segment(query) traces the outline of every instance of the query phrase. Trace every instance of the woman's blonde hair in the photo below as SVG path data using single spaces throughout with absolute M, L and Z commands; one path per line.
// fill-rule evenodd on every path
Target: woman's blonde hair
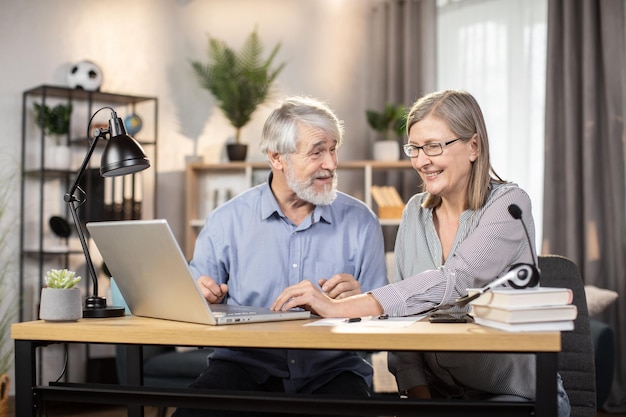
M 464 142 L 469 141 L 476 133 L 478 146 L 478 156 L 472 165 L 470 175 L 467 206 L 472 210 L 478 210 L 485 204 L 489 190 L 491 181 L 502 183 L 507 182 L 500 178 L 491 165 L 490 160 L 488 137 L 483 115 L 479 105 L 473 96 L 465 91 L 455 90 L 444 90 L 429 94 L 417 100 L 409 111 L 406 128 L 408 133 L 412 125 L 430 116 L 437 118 L 443 121 L 454 134 Z M 433 208 L 441 205 L 441 196 L 428 194 L 422 206 L 426 208 Z

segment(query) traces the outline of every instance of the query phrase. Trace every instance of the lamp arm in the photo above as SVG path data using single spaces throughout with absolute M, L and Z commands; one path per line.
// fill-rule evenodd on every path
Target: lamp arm
M 96 272 L 89 251 L 88 247 L 78 216 L 77 212 L 76 199 L 72 199 L 72 200 L 68 202 L 68 207 L 73 219 L 83 251 L 87 263 L 88 273 L 92 281 L 93 287 L 93 297 L 88 297 L 87 302 L 93 298 L 98 296 L 98 281 Z
M 101 304 L 98 301 L 98 281 L 96 272 L 89 251 L 88 247 L 77 211 L 77 207 L 86 201 L 86 199 L 80 200 L 74 195 L 79 187 L 79 183 L 84 173 L 94 151 L 96 147 L 98 140 L 105 135 L 108 131 L 98 129 L 94 139 L 77 173 L 75 181 L 71 188 L 64 196 L 64 200 L 67 204 L 75 225 L 87 264 L 88 272 L 93 284 L 93 296 L 87 298 L 86 303 L 88 308 L 92 303 Z M 106 299 L 104 303 L 106 307 Z

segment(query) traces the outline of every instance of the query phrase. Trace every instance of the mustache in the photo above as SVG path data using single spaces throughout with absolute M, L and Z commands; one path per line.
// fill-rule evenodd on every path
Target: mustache
M 321 179 L 332 178 L 336 177 L 336 170 L 321 170 L 323 171 L 318 171 L 313 174 L 312 179 Z

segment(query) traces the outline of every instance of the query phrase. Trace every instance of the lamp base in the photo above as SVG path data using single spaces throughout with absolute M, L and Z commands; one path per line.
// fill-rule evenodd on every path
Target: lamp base
M 125 315 L 125 308 L 117 306 L 107 306 L 103 308 L 87 308 L 83 309 L 83 318 L 102 318 L 121 317 Z
M 88 297 L 85 301 L 85 306 L 83 310 L 83 318 L 102 318 L 121 317 L 125 315 L 125 308 L 118 306 L 107 306 L 105 297 Z

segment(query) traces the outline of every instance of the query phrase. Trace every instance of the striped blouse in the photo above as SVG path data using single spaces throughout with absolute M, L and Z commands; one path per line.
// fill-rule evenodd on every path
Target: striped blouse
M 510 266 L 519 262 L 532 263 L 535 258 L 534 247 L 529 249 L 523 225 L 508 213 L 509 204 L 516 204 L 522 209 L 522 217 L 533 243 L 535 237 L 530 198 L 522 189 L 513 183 L 503 184 L 492 183 L 486 204 L 478 211 L 466 210 L 460 217 L 459 227 L 448 258 L 443 263 L 441 244 L 434 226 L 433 210 L 420 207 L 426 194 L 418 194 L 411 198 L 404 211 L 395 246 L 395 283 L 371 291 L 388 316 L 405 316 L 419 313 L 435 307 L 453 304 L 455 299 L 465 294 L 467 288 L 481 287 L 507 272 Z M 535 395 L 535 355 L 519 354 L 395 352 L 389 354 L 389 367 L 396 377 L 400 391 L 428 383 L 446 397 L 475 398 L 492 395 L 512 395 L 532 399 Z

